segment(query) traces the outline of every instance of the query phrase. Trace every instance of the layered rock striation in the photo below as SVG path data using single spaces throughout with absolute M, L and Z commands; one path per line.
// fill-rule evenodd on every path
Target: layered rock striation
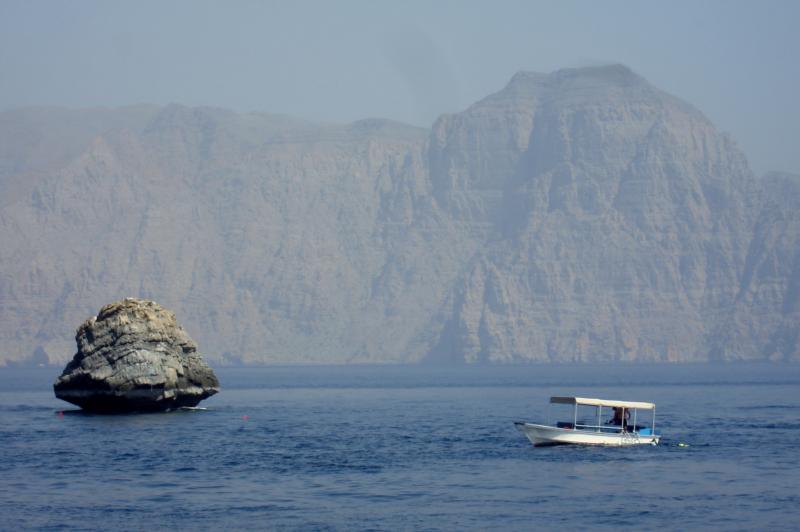
M 177 324 L 174 313 L 151 301 L 129 298 L 104 306 L 97 315 L 84 322 L 76 332 L 77 353 L 54 384 L 55 396 L 89 411 L 102 412 L 159 411 L 187 406 L 192 407 L 219 391 L 219 380 L 198 353 L 196 345 L 184 330 Z
M 655 87 L 622 65 L 538 73 L 520 72 L 502 89 L 459 113 L 444 115 L 428 130 L 373 118 L 345 125 L 318 125 L 281 116 L 178 106 L 123 110 L 91 119 L 92 127 L 78 127 L 80 112 L 52 119 L 58 126 L 41 135 L 49 114 L 18 112 L 0 123 L 0 139 L 13 139 L 15 127 L 40 140 L 0 152 L 0 174 L 0 362 L 31 356 L 66 363 L 72 324 L 122 292 L 157 299 L 178 312 L 218 363 L 260 363 L 606 361 L 796 360 L 800 357 L 799 198 L 795 176 L 754 177 L 742 152 L 697 109 Z M 60 151 L 53 151 L 64 128 L 78 132 Z M 45 152 L 59 154 L 34 165 Z
M 440 205 L 482 239 L 463 275 L 455 283 L 446 304 L 448 321 L 431 356 L 445 357 L 451 354 L 473 361 L 693 360 L 715 358 L 761 358 L 759 351 L 732 350 L 722 339 L 729 324 L 724 321 L 739 292 L 756 215 L 758 184 L 739 149 L 695 108 L 662 92 L 625 67 L 619 66 L 565 70 L 545 76 L 527 73 L 516 74 L 507 87 L 455 116 L 444 117 L 435 125 L 431 150 L 431 178 Z

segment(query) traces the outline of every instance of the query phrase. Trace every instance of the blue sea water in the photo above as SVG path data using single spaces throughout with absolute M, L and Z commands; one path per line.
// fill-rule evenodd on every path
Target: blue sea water
M 217 370 L 224 390 L 202 404 L 208 410 L 119 416 L 87 415 L 54 398 L 51 387 L 58 370 L 0 370 L 0 529 L 170 529 L 387 530 L 542 529 L 793 530 L 800 524 L 800 365 L 628 365 L 624 366 L 524 366 L 448 368 L 417 367 L 277 367 Z M 575 395 L 656 402 L 661 445 L 634 448 L 534 447 L 512 426 L 515 420 L 544 421 L 550 395 Z

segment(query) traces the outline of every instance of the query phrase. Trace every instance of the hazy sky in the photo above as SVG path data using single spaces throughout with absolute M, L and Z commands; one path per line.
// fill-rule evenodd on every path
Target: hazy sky
M 258 1 L 0 1 L 0 110 L 29 105 L 54 104 L 74 107 L 171 102 L 283 113 L 319 120 L 341 122 L 370 117 L 385 117 L 428 127 L 439 113 L 458 111 L 503 86 L 517 70 L 550 71 L 560 68 L 623 62 L 661 88 L 694 104 L 740 143 L 757 174 L 772 168 L 800 173 L 800 103 L 798 99 L 800 84 L 800 1 L 537 2 L 533 1 Z

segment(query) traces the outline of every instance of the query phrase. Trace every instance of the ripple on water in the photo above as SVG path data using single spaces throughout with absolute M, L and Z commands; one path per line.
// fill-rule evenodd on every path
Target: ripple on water
M 574 528 L 578 515 L 582 526 L 597 528 L 674 528 L 679 515 L 681 529 L 778 529 L 800 520 L 798 461 L 795 442 L 800 431 L 796 408 L 786 402 L 797 386 L 779 384 L 794 377 L 781 377 L 773 387 L 763 371 L 755 385 L 744 371 L 737 382 L 735 370 L 725 369 L 725 382 L 714 382 L 713 375 L 675 384 L 687 372 L 664 369 L 663 385 L 657 375 L 647 375 L 648 386 L 632 389 L 629 381 L 609 386 L 601 373 L 594 377 L 551 374 L 537 378 L 535 367 L 493 372 L 485 387 L 476 374 L 448 375 L 440 387 L 430 375 L 396 374 L 403 385 L 389 383 L 379 369 L 359 370 L 369 385 L 361 388 L 339 373 L 328 375 L 313 367 L 279 370 L 280 378 L 313 383 L 309 386 L 258 386 L 258 375 L 270 383 L 270 370 L 251 370 L 243 386 L 232 385 L 208 401 L 209 411 L 129 416 L 56 415 L 51 389 L 29 394 L 30 408 L 8 394 L 0 394 L 2 403 L 0 509 L 4 516 L 3 527 L 92 529 L 173 527 L 202 529 L 243 528 L 260 523 L 276 529 L 528 529 L 533 518 L 552 527 Z M 658 405 L 664 438 L 662 446 L 625 449 L 567 447 L 535 448 L 513 427 L 512 420 L 545 418 L 547 396 L 587 390 L 594 395 L 654 400 Z M 706 399 L 714 403 L 713 412 L 700 407 Z M 698 382 L 714 383 L 711 395 Z M 340 376 L 345 382 L 324 385 Z

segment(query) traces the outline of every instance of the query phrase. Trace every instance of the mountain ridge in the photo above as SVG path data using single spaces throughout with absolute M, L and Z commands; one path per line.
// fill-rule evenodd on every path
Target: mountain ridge
M 2 188 L 31 172 L 30 192 L 0 206 L 0 341 L 0 359 L 6 363 L 31 358 L 59 363 L 71 357 L 71 330 L 104 303 L 128 296 L 152 299 L 173 309 L 213 363 L 482 362 L 768 360 L 800 360 L 797 333 L 800 266 L 797 211 L 800 198 L 792 176 L 753 177 L 742 152 L 697 109 L 661 91 L 621 64 L 540 74 L 519 71 L 504 88 L 460 112 L 441 116 L 429 130 L 378 118 L 344 124 L 316 124 L 285 116 L 173 105 L 146 109 L 146 116 L 113 120 L 70 160 L 30 169 L 6 152 Z

